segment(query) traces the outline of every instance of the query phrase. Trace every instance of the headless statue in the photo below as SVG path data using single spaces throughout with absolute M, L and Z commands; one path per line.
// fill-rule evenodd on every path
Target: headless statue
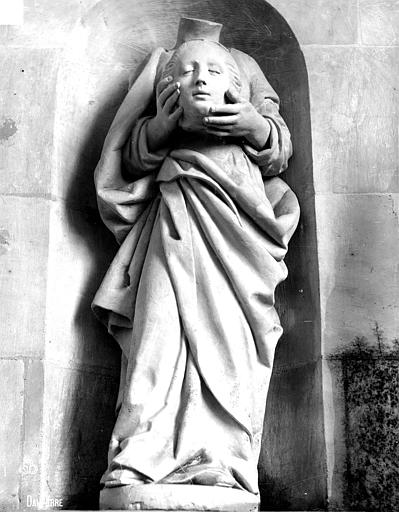
M 299 210 L 295 195 L 277 175 L 285 170 L 291 153 L 290 134 L 278 110 L 278 98 L 254 60 L 240 51 L 223 47 L 219 42 L 220 24 L 184 18 L 180 22 L 178 41 L 174 50 L 156 49 L 134 82 L 111 127 L 96 172 L 99 211 L 121 246 L 94 300 L 92 308 L 122 348 L 122 366 L 116 421 L 109 448 L 108 467 L 102 478 L 101 508 L 171 509 L 238 510 L 238 504 L 255 511 L 259 501 L 257 469 L 266 401 L 276 343 L 283 332 L 274 305 L 275 287 L 288 276 L 284 260 L 288 242 L 298 224 Z

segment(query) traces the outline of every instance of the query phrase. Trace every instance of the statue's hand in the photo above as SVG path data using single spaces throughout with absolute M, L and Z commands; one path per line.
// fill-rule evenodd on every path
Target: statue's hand
M 178 121 L 183 111 L 182 107 L 177 106 L 180 92 L 179 87 L 179 82 L 175 82 L 171 83 L 172 77 L 166 77 L 158 83 L 156 92 L 157 100 L 156 102 L 157 110 L 156 116 L 149 121 L 147 129 L 148 141 L 150 149 L 155 150 L 166 145 L 169 138 L 177 126 Z
M 169 76 L 158 83 L 156 92 L 157 98 L 157 111 L 156 118 L 157 122 L 163 129 L 166 133 L 170 134 L 176 128 L 178 120 L 184 110 L 177 105 L 180 93 L 180 86 L 179 82 L 172 82 L 172 77 Z
M 252 145 L 257 149 L 262 149 L 266 146 L 270 133 L 270 126 L 267 120 L 260 115 L 251 103 L 241 98 L 235 90 L 228 90 L 226 96 L 232 103 L 220 105 L 216 105 L 210 108 L 209 115 L 203 119 L 207 130 L 207 133 L 221 137 L 244 137 Z

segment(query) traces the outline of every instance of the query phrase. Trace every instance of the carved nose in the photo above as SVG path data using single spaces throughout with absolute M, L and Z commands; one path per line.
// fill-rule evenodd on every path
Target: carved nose
M 202 85 L 206 85 L 206 71 L 204 67 L 203 66 L 199 66 L 196 71 L 196 81 L 195 83 L 197 86 Z

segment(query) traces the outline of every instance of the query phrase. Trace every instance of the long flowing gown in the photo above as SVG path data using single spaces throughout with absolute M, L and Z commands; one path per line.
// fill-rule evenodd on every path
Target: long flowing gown
M 120 344 L 122 351 L 121 381 L 117 407 L 118 416 L 110 444 L 108 468 L 101 481 L 108 487 L 131 484 L 160 483 L 219 485 L 258 493 L 257 468 L 266 398 L 276 344 L 282 331 L 274 305 L 274 289 L 287 275 L 284 258 L 289 240 L 297 225 L 299 210 L 295 195 L 277 175 L 285 169 L 291 152 L 289 132 L 278 112 L 278 100 L 259 68 L 248 56 L 237 51 L 233 54 L 246 80 L 243 91 L 269 121 L 272 130 L 267 147 L 259 152 L 241 141 L 231 139 L 224 142 L 182 136 L 173 147 L 153 153 L 147 147 L 146 127 L 149 119 L 137 99 L 145 88 L 145 79 L 156 81 L 167 53 L 162 49 L 155 52 L 133 87 L 133 103 L 123 104 L 106 142 L 96 176 L 99 208 L 105 222 L 113 230 L 121 246 L 94 300 L 94 310 Z

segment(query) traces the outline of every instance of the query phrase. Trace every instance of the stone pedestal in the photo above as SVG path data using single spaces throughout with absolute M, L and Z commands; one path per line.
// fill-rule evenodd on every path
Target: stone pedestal
M 183 511 L 194 510 L 222 512 L 254 512 L 259 510 L 259 495 L 254 495 L 248 492 L 235 489 L 200 485 L 144 484 L 145 485 L 125 486 L 110 488 L 104 488 L 100 494 L 100 510 L 107 510 L 178 510 Z

